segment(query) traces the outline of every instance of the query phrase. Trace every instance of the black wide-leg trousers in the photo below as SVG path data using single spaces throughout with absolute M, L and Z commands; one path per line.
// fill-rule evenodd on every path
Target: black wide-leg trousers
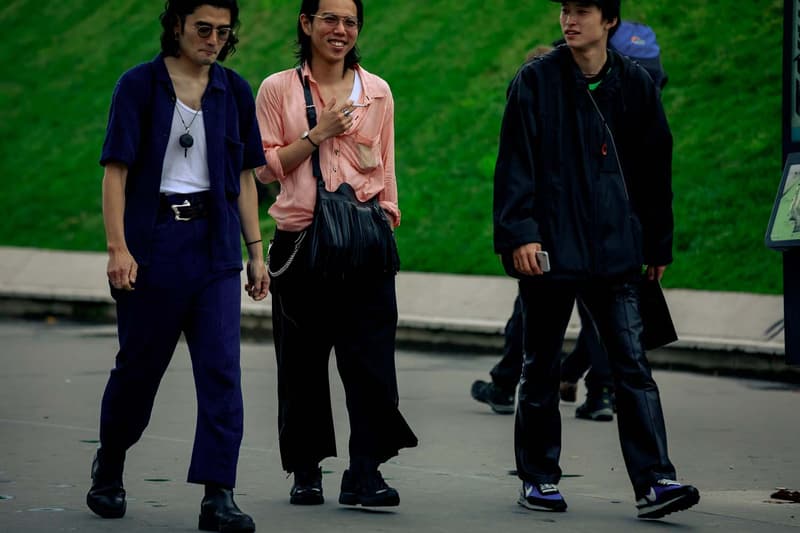
M 331 350 L 335 352 L 337 368 L 344 387 L 350 426 L 349 457 L 366 457 L 382 463 L 398 454 L 399 449 L 417 446 L 417 439 L 399 410 L 399 399 L 394 354 L 397 311 L 394 273 L 341 279 L 322 279 L 305 269 L 307 251 L 301 248 L 290 268 L 272 281 L 273 323 L 278 372 L 279 418 L 279 441 L 283 468 L 289 472 L 314 466 L 324 458 L 336 455 L 336 449 L 329 381 L 328 366 Z M 280 267 L 291 254 L 296 234 L 278 231 L 269 257 L 272 264 Z

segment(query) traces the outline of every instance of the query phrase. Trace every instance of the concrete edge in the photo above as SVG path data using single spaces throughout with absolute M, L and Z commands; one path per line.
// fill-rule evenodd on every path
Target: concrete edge
M 700 337 L 684 337 L 664 348 L 647 353 L 654 368 L 665 368 L 702 373 L 746 377 L 800 383 L 800 368 L 786 365 L 783 359 L 783 343 L 755 341 L 746 339 L 724 339 Z M 455 354 L 460 356 L 479 355 L 499 355 L 503 347 L 503 321 L 469 320 L 402 314 L 398 319 L 397 341 L 398 347 Z M 50 317 L 86 322 L 114 323 L 116 316 L 113 300 L 108 294 L 102 295 L 51 294 L 34 296 L 21 288 L 12 294 L 0 292 L 0 316 L 19 318 L 35 318 Z M 271 307 L 247 302 L 242 309 L 242 335 L 249 340 L 267 340 L 272 336 Z M 571 349 L 579 330 L 576 324 L 571 324 L 565 337 L 565 350 Z

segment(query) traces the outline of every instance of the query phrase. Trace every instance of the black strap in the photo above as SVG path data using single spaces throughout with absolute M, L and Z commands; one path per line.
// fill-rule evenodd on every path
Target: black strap
M 308 78 L 303 75 L 302 69 L 299 65 L 296 69 L 303 87 L 306 105 L 306 111 L 309 131 L 317 125 L 317 117 L 315 105 L 314 105 L 309 83 Z M 313 174 L 322 184 L 324 187 L 324 181 L 322 175 L 319 154 L 319 149 L 316 147 L 312 154 L 312 160 Z

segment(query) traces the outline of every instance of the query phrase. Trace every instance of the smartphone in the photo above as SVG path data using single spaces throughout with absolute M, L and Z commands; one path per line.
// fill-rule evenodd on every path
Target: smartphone
M 539 268 L 544 272 L 550 272 L 550 266 L 549 255 L 547 251 L 536 251 L 535 256 L 536 254 L 536 258 Z

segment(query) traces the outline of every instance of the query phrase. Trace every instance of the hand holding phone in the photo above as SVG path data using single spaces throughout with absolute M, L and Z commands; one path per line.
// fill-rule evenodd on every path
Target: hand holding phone
M 550 266 L 549 255 L 547 251 L 542 251 L 540 250 L 535 252 L 536 259 L 539 267 L 542 272 L 550 272 Z

